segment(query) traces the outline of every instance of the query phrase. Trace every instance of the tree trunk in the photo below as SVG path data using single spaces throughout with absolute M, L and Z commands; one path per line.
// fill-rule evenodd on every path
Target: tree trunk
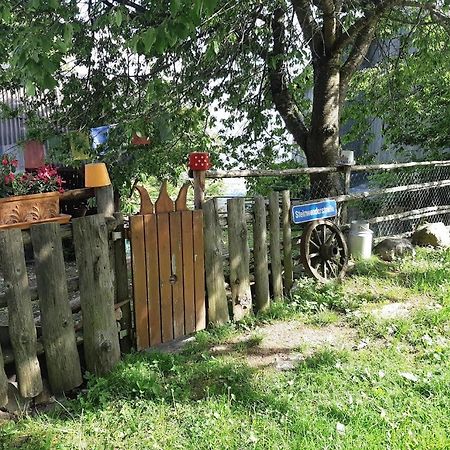
M 307 139 L 306 154 L 308 167 L 335 166 L 339 155 L 339 87 L 340 83 L 339 66 L 339 54 L 331 57 L 323 56 L 314 60 L 314 92 L 312 118 L 310 131 Z M 316 174 L 311 176 L 311 196 L 317 198 L 336 195 L 340 192 L 340 179 L 339 174 Z
M 287 129 L 292 135 L 296 143 L 302 148 L 305 153 L 309 167 L 335 166 L 339 155 L 340 77 L 341 51 L 335 49 L 330 45 L 325 46 L 322 41 L 315 39 L 312 43 L 311 49 L 313 56 L 314 83 L 313 106 L 310 129 L 305 126 L 305 120 L 290 91 L 288 71 L 285 65 L 286 54 L 285 35 L 285 11 L 281 8 L 277 8 L 274 12 L 272 23 L 273 49 L 269 54 L 268 67 L 268 73 L 272 98 L 275 106 L 283 119 Z M 340 192 L 339 174 L 323 174 L 311 175 L 311 198 L 317 198 L 336 195 Z M 304 34 L 312 39 L 316 32 L 312 23 L 314 19 L 308 17 L 307 5 L 304 1 L 298 0 L 296 12 L 299 17 L 299 22 Z

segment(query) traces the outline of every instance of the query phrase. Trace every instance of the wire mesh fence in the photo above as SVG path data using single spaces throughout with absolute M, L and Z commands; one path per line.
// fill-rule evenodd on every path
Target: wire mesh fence
M 357 197 L 361 193 L 368 192 L 370 196 L 347 201 L 347 221 L 358 220 L 368 220 L 375 237 L 403 235 L 413 232 L 417 225 L 424 221 L 433 222 L 443 221 L 446 225 L 450 224 L 450 166 L 420 166 L 387 170 L 371 170 L 351 173 L 349 193 Z
M 273 190 L 282 190 L 282 185 L 291 190 L 292 203 L 301 203 L 326 198 L 335 198 L 339 206 L 339 220 L 341 225 L 356 220 L 365 220 L 369 222 L 374 233 L 374 237 L 406 235 L 410 233 L 422 222 L 443 222 L 450 226 L 450 161 L 439 161 L 432 163 L 420 163 L 362 166 L 356 166 L 345 168 L 322 168 L 316 173 L 297 171 L 280 171 L 272 174 L 267 171 L 243 171 L 243 177 L 265 177 L 264 183 Z M 253 186 L 251 181 L 248 186 Z
M 319 178 L 314 179 L 308 176 L 303 175 L 301 184 L 305 187 L 295 198 L 295 202 L 310 201 L 326 197 L 336 197 L 340 205 L 341 215 L 340 219 L 341 223 L 350 223 L 355 220 L 365 220 L 370 223 L 375 237 L 405 235 L 412 232 L 421 222 L 444 222 L 446 226 L 450 224 L 450 163 L 446 165 L 414 166 L 385 169 L 377 169 L 378 166 L 364 166 L 363 170 L 357 167 L 353 170 L 349 168 L 350 176 L 345 181 L 345 171 L 333 174 L 335 187 L 333 195 L 328 195 L 330 183 L 326 178 L 324 182 Z

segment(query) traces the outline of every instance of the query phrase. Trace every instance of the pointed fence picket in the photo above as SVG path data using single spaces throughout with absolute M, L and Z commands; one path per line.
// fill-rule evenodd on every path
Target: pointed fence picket
M 204 251 L 203 242 L 203 216 L 200 210 L 194 211 L 188 210 L 186 203 L 188 185 L 183 186 L 175 202 L 167 194 L 167 183 L 163 182 L 158 198 L 154 205 L 144 188 L 138 187 L 141 198 L 141 208 L 139 214 L 130 217 L 130 230 L 132 254 L 133 284 L 137 349 L 143 349 L 177 339 L 185 335 L 205 328 L 206 324 Z

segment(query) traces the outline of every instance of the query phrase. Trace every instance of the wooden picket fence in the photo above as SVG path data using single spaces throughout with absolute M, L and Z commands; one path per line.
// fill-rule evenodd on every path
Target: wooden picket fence
M 52 393 L 58 393 L 74 389 L 82 383 L 82 369 L 98 375 L 108 372 L 120 360 L 121 344 L 124 351 L 130 347 L 122 340 L 119 344 L 119 338 L 129 337 L 131 324 L 124 239 L 111 240 L 111 236 L 123 229 L 123 218 L 119 215 L 107 219 L 101 214 L 72 220 L 71 224 L 62 226 L 52 223 L 35 225 L 25 232 L 15 229 L 0 231 L 0 266 L 4 279 L 5 293 L 0 296 L 0 308 L 7 308 L 8 321 L 7 338 L 0 347 L 0 406 L 6 405 L 8 382 L 4 367 L 14 362 L 19 391 L 22 396 L 28 398 L 36 397 L 43 389 L 43 378 L 47 378 Z M 63 240 L 72 240 L 75 251 L 78 276 L 67 280 L 63 249 Z M 25 252 L 31 246 L 33 253 L 36 286 L 30 287 Z M 75 330 L 73 316 L 81 309 L 82 323 Z M 69 301 L 69 292 L 79 290 L 79 301 Z M 35 320 L 36 309 L 39 315 L 41 337 L 37 335 Z
M 187 184 L 182 188 L 175 203 L 167 194 L 167 184 L 163 183 L 157 201 L 153 204 L 144 188 L 138 188 L 142 198 L 141 213 L 130 217 L 130 228 L 132 255 L 133 283 L 135 316 L 136 345 L 138 350 L 165 343 L 196 331 L 204 329 L 206 325 L 203 232 L 203 218 L 201 210 L 192 211 L 187 209 L 186 202 Z
M 200 209 L 189 211 L 186 207 L 186 187 L 174 202 L 170 199 L 164 186 L 154 207 L 148 197 L 140 214 L 130 218 L 130 236 L 132 251 L 133 303 L 130 299 L 123 218 L 114 212 L 111 187 L 95 190 L 97 204 L 105 214 L 76 219 L 69 225 L 42 224 L 33 226 L 30 231 L 0 231 L 0 266 L 7 292 L 0 295 L 0 309 L 8 309 L 8 345 L 4 345 L 0 328 L 0 407 L 6 400 L 7 379 L 4 365 L 9 375 L 14 361 L 20 392 L 24 397 L 35 397 L 42 388 L 42 378 L 48 378 L 52 392 L 69 391 L 82 383 L 82 369 L 101 375 L 111 369 L 119 359 L 121 349 L 124 353 L 134 344 L 139 349 L 170 341 L 204 328 L 208 325 L 243 319 L 248 315 L 268 308 L 273 299 L 280 299 L 291 291 L 295 272 L 300 272 L 298 240 L 302 230 L 291 226 L 291 205 L 305 200 L 290 198 L 289 191 L 273 192 L 266 198 L 228 198 L 226 212 L 219 210 L 219 198 L 204 201 L 204 178 L 301 175 L 341 171 L 345 179 L 345 193 L 334 198 L 341 207 L 339 220 L 344 224 L 346 209 L 376 205 L 375 199 L 402 195 L 402 211 L 377 209 L 368 220 L 372 226 L 384 223 L 395 225 L 400 221 L 414 224 L 423 217 L 449 222 L 448 189 L 450 185 L 450 161 L 336 168 L 310 168 L 276 171 L 194 172 L 195 205 Z M 351 192 L 351 175 L 394 170 L 405 183 L 359 192 Z M 78 276 L 66 279 L 62 240 L 72 240 L 75 248 Z M 26 248 L 32 248 L 36 275 L 36 286 L 30 285 L 25 257 Z M 64 194 L 67 199 L 75 200 L 95 194 L 81 189 Z M 73 314 L 82 309 L 82 330 L 71 326 Z M 74 304 L 68 300 L 68 292 L 79 291 L 80 302 Z M 41 336 L 37 336 L 34 315 L 39 309 Z M 415 181 L 417 174 L 421 174 L 421 184 Z M 436 205 L 427 203 L 435 198 Z M 411 199 L 423 202 L 416 205 Z
M 208 301 L 208 324 L 222 324 L 232 319 L 237 321 L 252 313 L 264 310 L 270 306 L 271 298 L 280 299 L 292 289 L 294 261 L 292 247 L 293 238 L 290 222 L 290 191 L 271 192 L 268 199 L 259 196 L 247 203 L 244 198 L 228 198 L 226 218 L 219 213 L 218 199 L 212 199 L 203 203 L 204 225 L 206 286 Z M 227 241 L 227 249 L 223 248 L 223 241 Z
M 208 323 L 223 323 L 232 318 L 239 319 L 253 311 L 261 310 L 267 307 L 271 298 L 278 298 L 291 291 L 294 270 L 300 273 L 298 240 L 302 231 L 299 226 L 290 226 L 290 206 L 311 201 L 336 200 L 338 207 L 338 223 L 342 226 L 348 225 L 350 221 L 365 219 L 370 225 L 377 240 L 390 236 L 409 236 L 421 221 L 450 223 L 450 160 L 369 165 L 345 165 L 333 167 L 309 167 L 281 170 L 217 170 L 193 171 L 195 205 L 203 205 L 205 224 L 205 258 L 208 304 Z M 291 198 L 289 191 L 272 192 L 266 200 L 259 198 L 228 198 L 226 214 L 218 209 L 219 199 L 215 198 L 206 201 L 205 181 L 232 178 L 246 179 L 260 177 L 298 177 L 300 186 L 309 186 L 309 193 L 304 191 L 301 198 Z M 326 173 L 338 175 L 341 180 L 341 192 L 333 197 L 313 198 L 321 193 L 311 187 L 310 176 Z M 227 241 L 227 248 L 223 248 L 222 241 Z
M 228 272 L 224 271 L 223 252 L 221 247 L 223 219 L 219 219 L 215 201 L 205 202 L 203 210 L 190 211 L 186 206 L 186 185 L 181 191 L 176 201 L 170 200 L 164 183 L 159 198 L 153 206 L 148 197 L 140 214 L 131 217 L 129 235 L 124 232 L 124 218 L 109 207 L 109 213 L 75 219 L 69 225 L 41 224 L 22 231 L 15 229 L 0 231 L 0 265 L 5 293 L 0 294 L 0 311 L 7 309 L 8 321 L 6 342 L 4 326 L 0 331 L 0 407 L 7 402 L 8 375 L 16 373 L 20 395 L 27 398 L 37 397 L 43 387 L 43 378 L 47 379 L 52 393 L 71 391 L 83 382 L 83 370 L 100 375 L 112 369 L 120 358 L 120 351 L 127 352 L 133 345 L 140 349 L 166 342 L 205 328 L 208 323 L 223 323 L 231 318 L 238 321 L 251 312 L 266 308 L 270 302 L 270 285 L 275 298 L 283 296 L 283 285 L 289 290 L 289 265 L 285 256 L 284 272 L 281 261 L 279 195 L 275 193 L 269 198 L 270 246 L 267 233 L 266 202 L 263 198 L 254 199 L 253 250 L 255 293 L 250 278 L 250 256 L 244 199 L 229 200 L 227 221 L 230 263 Z M 77 276 L 67 278 L 63 241 L 71 242 L 75 251 Z M 125 236 L 130 238 L 132 250 L 131 261 L 134 301 L 130 302 Z M 289 227 L 289 194 L 283 192 L 283 228 L 285 234 Z M 230 316 L 225 281 L 230 280 L 233 307 Z M 34 269 L 25 260 L 31 249 Z M 81 309 L 82 325 L 73 320 Z M 75 292 L 79 293 L 78 301 L 68 299 Z M 35 284 L 27 275 L 33 271 L 36 277 Z M 283 244 L 285 254 L 290 244 Z

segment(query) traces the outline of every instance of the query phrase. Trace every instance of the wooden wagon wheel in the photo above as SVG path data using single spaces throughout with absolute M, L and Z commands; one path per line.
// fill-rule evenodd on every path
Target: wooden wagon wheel
M 332 222 L 328 220 L 317 220 L 310 223 L 306 226 L 302 235 L 300 246 L 302 263 L 307 274 L 322 282 L 326 282 L 335 279 L 342 279 L 346 272 L 348 260 L 348 252 L 345 239 L 339 228 Z

